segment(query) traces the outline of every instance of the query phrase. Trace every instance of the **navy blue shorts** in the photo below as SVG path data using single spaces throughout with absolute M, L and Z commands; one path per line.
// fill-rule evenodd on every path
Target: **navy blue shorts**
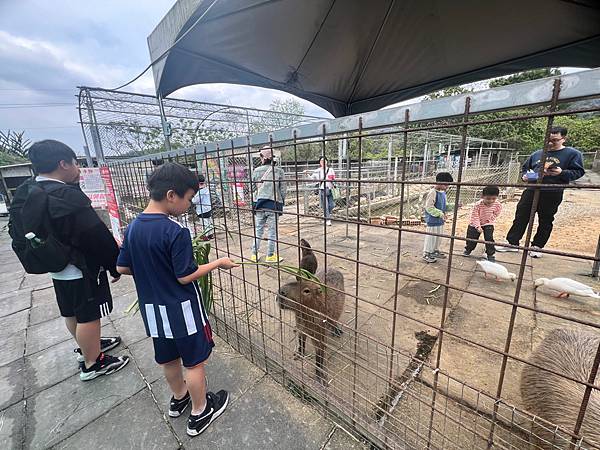
M 153 338 L 153 342 L 155 354 L 155 359 L 158 364 L 164 364 L 177 359 L 181 358 L 184 367 L 191 368 L 201 363 L 207 359 L 211 353 L 214 346 L 212 338 L 200 330 L 194 334 L 181 338 L 172 339 L 162 338 Z

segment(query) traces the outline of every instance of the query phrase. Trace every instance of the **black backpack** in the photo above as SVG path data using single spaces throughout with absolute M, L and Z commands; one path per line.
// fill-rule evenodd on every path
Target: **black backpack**
M 43 187 L 44 183 L 38 183 L 32 178 L 17 188 L 9 209 L 9 234 L 12 239 L 12 248 L 27 273 L 34 274 L 42 274 L 50 272 L 59 272 L 67 266 L 71 259 L 71 248 L 58 240 L 53 229 L 48 210 L 48 194 L 54 189 L 62 187 L 57 183 L 52 183 L 48 186 Z M 32 231 L 38 239 L 35 243 L 24 236 Z

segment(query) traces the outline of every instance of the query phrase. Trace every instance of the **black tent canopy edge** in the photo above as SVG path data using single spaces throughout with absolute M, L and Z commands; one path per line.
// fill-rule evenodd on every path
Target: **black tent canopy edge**
M 374 110 L 447 87 L 542 67 L 566 66 L 587 68 L 600 66 L 600 11 L 594 2 L 543 1 L 533 0 L 525 6 L 516 1 L 506 2 L 505 11 L 513 20 L 503 22 L 502 33 L 507 39 L 495 40 L 485 27 L 475 28 L 485 45 L 470 53 L 470 42 L 464 40 L 464 33 L 457 31 L 454 47 L 446 48 L 444 43 L 421 38 L 431 32 L 424 24 L 434 28 L 441 13 L 450 14 L 447 18 L 458 30 L 475 15 L 498 13 L 497 4 L 481 2 L 468 15 L 460 10 L 474 6 L 473 2 L 461 1 L 451 8 L 441 1 L 416 4 L 388 1 L 369 6 L 359 0 L 344 2 L 314 0 L 301 5 L 293 0 L 276 0 L 221 2 L 214 0 L 178 0 L 148 38 L 157 93 L 165 97 L 185 86 L 210 83 L 227 83 L 276 89 L 296 95 L 322 107 L 337 117 Z M 530 12 L 545 6 L 553 14 L 535 23 L 513 11 Z M 340 39 L 340 50 L 346 50 L 337 71 L 326 72 L 337 49 L 327 43 Z M 339 24 L 344 19 L 364 31 L 361 40 L 342 33 Z M 263 24 L 271 19 L 288 25 L 283 32 L 280 26 L 274 41 Z M 410 36 L 410 23 L 420 19 L 419 34 L 400 45 L 391 38 Z M 406 81 L 401 74 L 405 63 L 420 60 L 419 70 L 409 65 Z M 393 68 L 388 78 L 373 76 L 377 69 Z M 395 65 L 382 64 L 382 55 L 394 55 Z M 262 41 L 273 61 L 257 49 Z M 460 64 L 444 64 L 445 59 L 458 59 Z M 400 56 L 404 47 L 410 56 L 408 60 Z M 244 33 L 239 30 L 242 19 Z M 300 32 L 296 24 L 304 24 Z
M 575 67 L 589 67 L 588 60 L 584 58 L 580 60 L 570 52 L 575 47 L 577 53 L 581 53 L 583 48 L 590 48 L 584 54 L 597 53 L 600 63 L 600 34 L 582 40 L 551 49 L 481 68 L 418 85 L 346 103 L 324 95 L 302 90 L 288 84 L 279 82 L 230 64 L 187 50 L 176 48 L 171 51 L 174 53 L 187 54 L 198 60 L 202 60 L 213 65 L 225 67 L 230 73 L 238 73 L 244 85 L 280 90 L 297 96 L 324 108 L 336 117 L 340 117 L 374 110 L 436 91 L 444 88 L 511 74 L 525 70 L 555 66 L 557 60 L 568 61 L 568 66 Z M 164 98 L 182 87 L 190 86 L 186 81 L 163 89 L 163 80 L 161 76 L 158 90 Z M 201 84 L 222 82 L 218 79 L 213 80 L 204 80 Z

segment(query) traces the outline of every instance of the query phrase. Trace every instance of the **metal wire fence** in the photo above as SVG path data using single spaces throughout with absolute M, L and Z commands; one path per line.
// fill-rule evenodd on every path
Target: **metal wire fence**
M 598 286 L 590 275 L 600 259 L 597 249 L 600 185 L 591 178 L 568 185 L 535 184 L 527 231 L 518 253 L 503 253 L 497 260 L 515 274 L 515 283 L 488 281 L 477 270 L 476 260 L 459 255 L 465 242 L 466 214 L 486 184 L 499 185 L 506 215 L 510 215 L 524 187 L 520 179 L 520 165 L 508 156 L 490 163 L 468 144 L 471 126 L 522 121 L 543 117 L 547 122 L 545 141 L 556 118 L 580 113 L 597 114 L 600 108 L 579 106 L 577 98 L 600 98 L 598 70 L 473 94 L 291 128 L 268 134 L 243 137 L 161 154 L 110 162 L 114 185 L 118 192 L 123 222 L 127 224 L 144 208 L 147 197 L 144 182 L 158 160 L 179 162 L 204 175 L 213 193 L 216 231 L 213 243 L 216 257 L 227 255 L 244 263 L 240 269 L 214 274 L 215 299 L 212 316 L 216 333 L 297 396 L 323 410 L 345 428 L 379 448 L 477 449 L 566 448 L 600 448 L 600 386 L 596 377 L 600 360 L 600 323 L 598 301 L 583 296 L 569 301 L 552 299 L 546 291 L 534 288 L 533 278 L 563 275 Z M 284 261 L 271 264 L 249 264 L 257 219 L 252 210 L 256 187 L 251 175 L 256 165 L 255 155 L 264 144 L 279 152 L 289 191 L 284 209 L 277 225 L 276 252 Z M 565 190 L 565 211 L 575 203 L 580 221 L 593 228 L 540 250 L 543 259 L 530 259 L 536 207 L 542 192 L 557 187 Z M 457 205 L 439 237 L 447 258 L 429 265 L 421 261 L 424 236 L 431 235 L 421 222 L 424 194 L 432 187 L 434 173 L 447 170 L 454 176 L 447 196 Z M 328 226 L 315 194 L 315 182 L 303 173 L 316 167 L 314 160 L 298 156 L 303 145 L 318 145 L 337 172 L 335 182 L 342 193 L 333 210 L 333 224 Z M 457 132 L 458 158 L 435 159 L 408 153 L 412 142 L 424 134 Z M 574 330 L 590 335 L 568 359 L 556 354 L 552 364 L 535 356 L 557 329 Z M 297 281 L 284 268 L 300 266 L 305 249 L 300 239 L 308 240 L 319 263 L 321 286 L 301 277 Z M 367 160 L 363 153 L 365 142 L 379 135 L 398 143 L 385 160 Z M 521 374 L 526 371 L 540 379 L 535 392 L 551 392 L 531 402 Z M 178 219 L 195 235 L 203 226 L 192 211 Z M 571 220 L 555 227 L 554 235 L 566 233 Z M 301 341 L 309 335 L 305 353 Z M 545 145 L 541 165 L 549 154 Z
M 159 100 L 154 96 L 81 86 L 78 98 L 80 121 L 86 145 L 102 159 L 110 157 L 129 157 L 192 146 L 247 134 L 266 132 L 319 120 L 318 117 L 291 112 L 240 107 L 229 105 L 168 98 Z M 169 136 L 169 145 L 165 145 L 165 134 Z

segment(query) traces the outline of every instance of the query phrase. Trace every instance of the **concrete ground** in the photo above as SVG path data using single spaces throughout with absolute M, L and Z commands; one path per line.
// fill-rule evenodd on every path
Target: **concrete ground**
M 103 335 L 121 335 L 124 343 L 114 351 L 132 357 L 129 365 L 115 374 L 84 383 L 79 380 L 76 360 L 72 350 L 75 346 L 59 315 L 49 277 L 25 274 L 11 250 L 5 219 L 0 219 L 0 337 L 3 346 L 0 355 L 0 449 L 67 449 L 89 447 L 97 449 L 174 449 L 181 448 L 242 449 L 359 449 L 364 447 L 335 424 L 298 399 L 219 338 L 215 338 L 217 344 L 207 367 L 210 387 L 214 389 L 228 389 L 231 394 L 230 404 L 224 415 L 201 436 L 191 439 L 185 433 L 186 416 L 171 420 L 165 416 L 170 394 L 159 367 L 154 363 L 151 340 L 145 336 L 140 316 L 127 316 L 123 311 L 136 297 L 131 279 L 123 279 L 113 287 L 115 310 L 109 319 L 103 321 Z

